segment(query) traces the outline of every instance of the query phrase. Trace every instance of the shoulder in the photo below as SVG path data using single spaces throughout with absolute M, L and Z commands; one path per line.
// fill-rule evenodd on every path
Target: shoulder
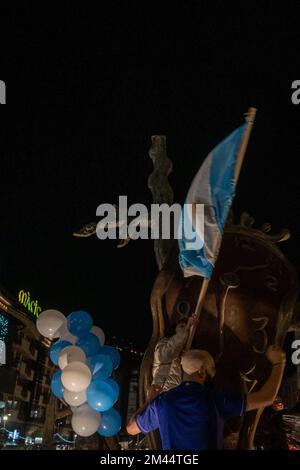
M 213 389 L 211 393 L 214 403 L 218 411 L 225 417 L 235 416 L 239 416 L 243 415 L 245 411 L 246 403 L 245 395 L 240 392 L 227 391 L 223 390 Z
M 163 392 L 162 392 L 153 400 L 154 406 L 158 407 L 163 406 L 166 402 L 171 401 L 175 398 L 174 397 L 178 396 L 178 390 L 176 389 L 180 388 L 177 386 Z
M 210 394 L 215 401 L 217 401 L 227 399 L 234 398 L 242 396 L 243 395 L 239 392 L 235 392 L 211 387 L 210 392 Z

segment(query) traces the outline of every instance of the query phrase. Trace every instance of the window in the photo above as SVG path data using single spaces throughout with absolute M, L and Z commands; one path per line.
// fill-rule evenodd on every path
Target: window
M 27 375 L 31 375 L 32 369 L 30 363 L 26 363 L 25 372 Z
M 23 385 L 21 392 L 21 396 L 26 399 L 28 395 L 28 390 L 26 386 L 27 385 Z
M 30 417 L 35 419 L 36 418 L 40 417 L 39 416 L 39 413 L 37 409 L 32 409 L 30 412 Z
M 35 342 L 34 341 L 30 341 L 30 344 L 29 349 L 31 354 L 34 355 L 36 350 L 35 346 Z
M 23 420 L 23 421 L 27 420 L 29 412 L 29 406 L 30 404 L 26 402 L 22 402 L 21 400 L 18 415 L 18 419 Z
M 43 404 L 47 405 L 49 403 L 50 395 L 49 393 L 45 393 L 43 396 Z
M 15 336 L 14 340 L 14 344 L 15 343 L 19 345 L 21 344 L 22 339 L 21 335 L 23 334 L 19 333 Z
M 12 399 L 8 399 L 10 400 L 7 400 L 6 405 L 7 409 L 11 409 L 12 410 L 17 409 L 18 405 L 18 401 L 14 400 L 14 402 Z

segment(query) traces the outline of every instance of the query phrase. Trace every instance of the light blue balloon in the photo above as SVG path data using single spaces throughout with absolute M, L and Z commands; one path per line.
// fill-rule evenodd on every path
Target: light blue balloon
M 94 377 L 93 376 L 94 379 L 98 378 L 103 380 L 109 377 L 111 374 L 113 370 L 113 364 L 111 359 L 109 356 L 100 353 L 93 356 L 89 358 L 89 366 Z
M 86 336 L 89 332 L 93 325 L 93 321 L 91 317 L 87 312 L 83 311 L 76 311 L 74 312 L 73 312 L 67 316 L 67 322 L 68 330 L 69 330 L 71 334 L 80 338 Z
M 101 414 L 101 418 L 100 425 L 97 431 L 101 436 L 106 437 L 111 437 L 115 435 L 120 431 L 122 422 L 121 417 L 119 413 L 116 409 L 112 408 L 111 409 L 102 413 Z
M 85 337 L 79 339 L 76 343 L 77 346 L 83 349 L 87 357 L 93 356 L 99 353 L 101 349 L 100 341 L 99 340 L 97 336 L 92 333 L 88 333 Z
M 110 378 L 106 378 L 108 379 L 105 379 L 105 382 L 109 384 L 113 388 L 115 396 L 114 400 L 114 404 L 116 403 L 119 397 L 120 389 L 118 383 L 114 380 Z
M 120 354 L 118 350 L 114 347 L 107 345 L 106 345 L 102 347 L 100 352 L 109 356 L 112 360 L 114 369 L 116 369 L 119 367 L 120 363 Z
M 109 410 L 113 406 L 115 393 L 111 385 L 102 380 L 93 380 L 87 389 L 87 401 L 90 407 L 95 410 L 101 412 Z
M 50 358 L 53 363 L 53 364 L 58 365 L 58 361 L 60 352 L 66 347 L 72 345 L 72 343 L 68 341 L 64 340 L 58 341 L 57 341 L 51 346 L 49 354 L 50 354 Z
M 63 398 L 63 396 L 64 388 L 61 379 L 62 372 L 59 370 L 53 374 L 51 381 L 51 390 L 54 395 L 58 398 Z

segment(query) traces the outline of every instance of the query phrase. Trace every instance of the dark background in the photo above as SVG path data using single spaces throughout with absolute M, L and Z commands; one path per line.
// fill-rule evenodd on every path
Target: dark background
M 1 162 L 0 187 L 1 231 L 0 282 L 15 295 L 21 289 L 29 290 L 43 308 L 57 308 L 66 313 L 80 309 L 89 310 L 97 324 L 109 333 L 144 348 L 151 334 L 150 292 L 156 271 L 152 240 L 137 240 L 119 251 L 114 241 L 101 241 L 96 238 L 76 239 L 71 234 L 94 219 L 97 206 L 104 202 L 116 203 L 119 195 L 128 195 L 129 202 L 151 203 L 151 194 L 147 187 L 147 180 L 153 166 L 147 155 L 151 134 L 167 135 L 168 152 L 174 166 L 170 180 L 178 202 L 183 202 L 191 180 L 208 152 L 243 120 L 243 114 L 250 105 L 258 108 L 257 118 L 241 175 L 233 208 L 236 216 L 246 209 L 258 223 L 271 222 L 274 233 L 285 227 L 291 228 L 292 236 L 281 248 L 299 269 L 299 216 L 300 200 L 298 162 L 300 155 L 300 107 L 291 103 L 291 82 L 299 78 L 299 17 L 296 1 L 278 5 L 274 1 L 235 3 L 216 1 L 192 1 L 167 3 L 124 1 L 97 8 L 71 2 L 39 6 L 24 2 L 21 7 L 11 7 L 2 14 L 0 79 L 5 80 L 7 87 L 7 106 L 1 108 L 0 148 Z

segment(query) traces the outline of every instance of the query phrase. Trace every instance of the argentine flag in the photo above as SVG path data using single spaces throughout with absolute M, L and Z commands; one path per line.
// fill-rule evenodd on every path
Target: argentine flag
M 210 279 L 219 251 L 225 224 L 235 192 L 236 181 L 234 177 L 237 157 L 240 147 L 246 123 L 238 128 L 214 148 L 206 158 L 195 177 L 189 190 L 181 215 L 179 241 L 179 261 L 185 277 L 197 275 Z

